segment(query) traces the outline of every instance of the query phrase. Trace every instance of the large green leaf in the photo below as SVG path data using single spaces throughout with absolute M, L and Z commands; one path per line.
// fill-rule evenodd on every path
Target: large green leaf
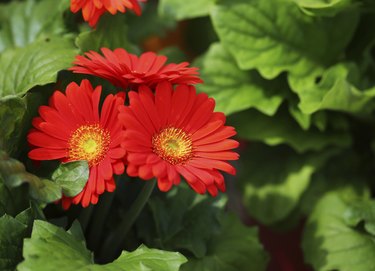
M 142 246 L 133 252 L 123 252 L 119 258 L 113 262 L 105 265 L 98 265 L 94 264 L 91 252 L 87 250 L 85 245 L 80 236 L 75 229 L 68 232 L 47 222 L 36 220 L 34 223 L 32 234 L 30 239 L 25 239 L 23 252 L 24 262 L 20 263 L 17 268 L 20 271 L 27 271 L 31 270 L 46 271 L 54 270 L 69 271 L 73 270 L 90 271 L 144 271 L 148 270 L 157 271 L 178 271 L 181 264 L 187 260 L 179 253 L 168 252 L 152 249 Z
M 239 167 L 240 184 L 243 195 L 243 202 L 250 215 L 262 223 L 269 225 L 280 221 L 287 217 L 297 205 L 302 195 L 309 185 L 313 173 L 323 165 L 328 158 L 334 154 L 334 151 L 328 151 L 317 154 L 316 153 L 298 154 L 291 149 L 285 146 L 275 147 L 270 147 L 262 145 L 253 144 L 242 156 Z
M 197 271 L 207 271 L 211 270 L 220 271 L 236 271 L 241 270 L 262 271 L 266 270 L 268 259 L 268 255 L 267 255 L 258 239 L 258 232 L 256 228 L 251 228 L 243 226 L 236 217 L 226 215 L 221 218 L 221 231 L 213 234 L 208 244 L 208 250 L 206 256 L 202 258 L 189 258 L 189 262 L 182 266 L 182 271 L 188 271 L 192 270 Z
M 310 114 L 323 109 L 328 109 L 356 113 L 368 113 L 373 108 L 373 99 L 375 96 L 375 87 L 364 91 L 360 90 L 350 81 L 359 82 L 360 71 L 354 63 L 341 63 L 322 71 L 319 69 L 307 75 L 301 77 L 292 75 L 288 78 L 292 89 L 297 93 L 300 99 L 299 108 L 306 114 Z
M 321 150 L 328 146 L 338 146 L 342 147 L 347 146 L 351 143 L 351 137 L 345 129 L 332 129 L 322 132 L 313 127 L 306 131 L 302 130 L 298 124 L 292 119 L 287 112 L 281 108 L 275 116 L 271 117 L 262 114 L 255 110 L 249 110 L 233 115 L 229 118 L 229 122 L 235 127 L 238 133 L 239 137 L 251 140 L 260 141 L 272 146 L 282 144 L 287 144 L 299 152 L 304 152 L 310 150 Z
M 57 168 L 52 175 L 52 180 L 60 186 L 64 195 L 69 197 L 73 197 L 80 193 L 86 184 L 89 177 L 89 169 L 87 161 L 73 161 L 75 162 L 63 163 Z
M 124 20 L 124 16 L 119 14 L 114 16 L 110 15 L 104 16 L 99 22 L 96 29 L 87 31 L 82 33 L 78 35 L 75 42 L 82 52 L 86 52 L 92 50 L 96 51 L 100 51 L 100 48 L 105 47 L 111 49 L 124 48 L 130 51 L 134 51 L 134 46 L 129 43 L 127 35 L 128 35 L 128 27 Z
M 17 215 L 15 218 L 6 214 L 0 217 L 0 269 L 3 271 L 14 271 L 17 265 L 22 259 L 22 249 L 23 239 L 28 235 L 30 231 L 32 214 L 30 209 L 29 209 Z
M 64 31 L 63 16 L 63 8 L 56 8 L 62 3 L 58 3 L 54 0 L 43 0 L 39 1 L 35 0 L 27 0 L 22 2 L 16 2 L 14 1 L 9 4 L 0 4 L 0 52 L 7 48 L 18 47 L 22 47 L 35 41 L 48 38 L 51 36 L 60 34 Z
M 250 108 L 255 108 L 267 115 L 273 115 L 283 100 L 283 94 L 287 91 L 288 86 L 280 80 L 268 81 L 262 78 L 257 72 L 253 71 L 249 72 L 240 70 L 232 56 L 218 43 L 214 43 L 210 48 L 206 55 L 202 59 L 198 61 L 200 68 L 201 76 L 205 83 L 197 86 L 199 90 L 204 92 L 216 99 L 216 110 L 228 114 Z
M 215 198 L 199 195 L 190 189 L 181 186 L 171 191 L 163 197 L 155 197 L 149 200 L 149 206 L 155 225 L 153 228 L 141 218 L 137 224 L 139 235 L 145 240 L 147 244 L 169 250 L 187 250 L 199 258 L 204 257 L 207 252 L 207 244 L 213 232 L 217 231 L 219 227 L 218 216 L 221 213 L 226 201 L 225 198 Z
M 55 201 L 61 198 L 62 195 L 60 186 L 51 181 L 46 179 L 42 179 L 26 171 L 23 164 L 17 160 L 9 157 L 4 151 L 0 151 L 0 176 L 4 181 L 5 184 L 10 188 L 17 187 L 25 183 L 29 184 L 29 193 L 32 198 L 38 201 L 47 203 Z
M 318 203 L 309 219 L 305 229 L 303 240 L 303 247 L 306 261 L 314 266 L 314 270 L 321 271 L 337 270 L 344 271 L 366 271 L 375 269 L 375 237 L 369 234 L 359 227 L 353 228 L 351 223 L 347 223 L 347 213 L 352 210 L 352 202 L 356 202 L 361 200 L 361 198 L 353 199 L 349 201 L 336 192 L 331 192 L 323 197 Z M 371 215 L 373 220 L 373 213 Z
M 188 1 L 180 0 L 161 0 L 159 4 L 158 11 L 160 16 L 170 18 L 177 20 L 189 19 L 208 15 L 210 8 L 214 5 L 215 0 L 207 0 L 203 1 L 199 0 L 192 0 Z
M 26 111 L 26 104 L 21 98 L 13 96 L 9 96 L 6 98 L 0 98 L 0 124 L 1 122 L 0 131 L 0 148 L 10 153 L 16 149 L 20 133 L 19 131 Z
M 218 34 L 223 44 L 235 58 L 241 69 L 258 69 L 265 78 L 274 78 L 283 71 L 287 71 L 298 74 L 305 74 L 315 67 L 329 65 L 337 59 L 349 42 L 357 25 L 359 16 L 358 10 L 354 9 L 331 18 L 316 18 L 303 14 L 299 9 L 296 4 L 289 0 L 221 0 L 211 11 L 211 17 Z
M 52 38 L 43 41 L 35 42 L 25 47 L 5 51 L 0 56 L 0 97 L 10 95 L 21 95 L 27 92 L 28 90 L 37 85 L 43 85 L 54 82 L 56 80 L 57 74 L 60 70 L 70 67 L 76 53 L 73 43 L 66 39 L 58 38 Z

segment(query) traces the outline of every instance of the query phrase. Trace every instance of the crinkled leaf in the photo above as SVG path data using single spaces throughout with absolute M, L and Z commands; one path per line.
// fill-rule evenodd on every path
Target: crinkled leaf
M 57 73 L 61 70 L 70 67 L 76 53 L 74 46 L 69 40 L 60 38 L 52 38 L 43 41 L 35 42 L 25 47 L 5 51 L 0 56 L 0 97 L 8 95 L 21 95 L 25 93 L 34 86 L 47 84 L 56 81 Z
M 63 18 L 63 10 L 55 7 L 60 4 L 53 0 L 43 0 L 39 1 L 35 0 L 28 0 L 21 2 L 12 2 L 9 4 L 4 4 L 0 5 L 0 52 L 8 48 L 19 47 L 23 47 L 35 41 L 47 38 L 51 36 L 60 34 L 64 31 Z
M 328 109 L 356 113 L 367 113 L 372 109 L 373 99 L 375 96 L 375 87 L 364 91 L 360 90 L 351 83 L 351 81 L 358 82 L 359 80 L 359 71 L 357 66 L 353 63 L 340 63 L 323 71 L 319 69 L 314 71 L 310 74 L 302 77 L 292 75 L 289 77 L 289 81 L 293 90 L 297 93 L 300 99 L 299 108 L 306 114 L 310 114 L 323 109 Z
M 354 9 L 331 18 L 319 18 L 311 17 L 302 13 L 296 4 L 289 0 L 240 0 L 236 1 L 230 0 L 221 0 L 211 11 L 211 16 L 213 23 L 223 45 L 235 58 L 241 69 L 258 69 L 265 78 L 274 78 L 283 71 L 287 71 L 298 74 L 303 74 L 318 66 L 325 66 L 330 64 L 338 58 L 349 42 L 358 23 L 359 11 Z
M 236 128 L 238 135 L 242 138 L 253 140 L 260 141 L 272 146 L 282 144 L 287 144 L 299 152 L 304 152 L 310 150 L 321 150 L 328 146 L 338 146 L 343 147 L 348 146 L 351 142 L 351 138 L 347 131 L 342 129 L 335 130 L 333 129 L 328 130 L 323 133 L 314 127 L 304 132 L 299 126 L 284 110 L 280 110 L 275 116 L 270 117 L 253 110 L 248 110 L 234 115 L 229 118 L 231 124 Z
M 210 270 L 221 271 L 236 271 L 241 270 L 262 271 L 266 270 L 268 260 L 268 256 L 258 239 L 258 232 L 256 228 L 252 228 L 246 227 L 239 222 L 237 218 L 232 215 L 226 215 L 221 218 L 221 231 L 213 234 L 208 244 L 208 250 L 206 256 L 202 258 L 189 258 L 189 262 L 182 266 L 182 271 L 188 271 L 192 270 L 197 271 L 206 271 Z
M 160 16 L 170 18 L 177 20 L 189 19 L 198 17 L 207 16 L 211 7 L 214 5 L 215 0 L 203 0 L 205 1 L 197 0 L 192 0 L 188 1 L 180 0 L 161 0 L 159 4 L 158 11 Z
M 17 265 L 22 259 L 22 249 L 23 239 L 29 235 L 31 225 L 32 217 L 32 213 L 30 209 L 29 209 L 17 215 L 15 218 L 6 214 L 0 217 L 0 269 L 3 271 L 14 271 Z
M 363 271 L 374 270 L 375 266 L 375 240 L 373 236 L 360 229 L 351 227 L 346 224 L 345 215 L 351 207 L 353 202 L 355 202 L 362 199 L 359 197 L 352 201 L 344 200 L 339 193 L 331 192 L 323 197 L 318 203 L 309 219 L 305 229 L 303 240 L 303 248 L 306 261 L 314 267 L 314 270 L 321 271 L 335 270 L 346 271 Z
M 255 71 L 244 71 L 240 70 L 232 56 L 218 43 L 212 45 L 207 53 L 199 62 L 201 76 L 205 83 L 197 86 L 198 89 L 215 98 L 216 104 L 215 110 L 228 114 L 250 108 L 255 108 L 267 115 L 273 115 L 283 100 L 283 95 L 288 87 L 278 80 L 274 81 L 268 81 L 264 79 Z
M 148 270 L 157 271 L 178 271 L 181 264 L 187 260 L 179 253 L 168 252 L 152 249 L 142 246 L 133 252 L 123 252 L 119 258 L 113 262 L 105 265 L 96 265 L 93 261 L 92 253 L 86 249 L 84 242 L 79 237 L 77 241 L 76 229 L 72 230 L 73 234 L 53 225 L 43 221 L 35 220 L 31 238 L 24 241 L 23 256 L 25 260 L 16 267 L 20 271 L 27 271 L 32 270 L 45 271 L 54 270 L 69 271 L 73 270 L 88 271 L 144 271 Z
M 25 114 L 26 108 L 26 104 L 20 97 L 10 96 L 6 98 L 0 98 L 0 149 L 3 149 L 9 153 L 13 152 L 17 147 L 17 143 L 20 135 L 19 131 Z
M 62 195 L 60 186 L 51 181 L 46 179 L 42 179 L 26 171 L 24 165 L 16 159 L 11 158 L 4 152 L 0 150 L 0 176 L 8 187 L 11 188 L 17 187 L 25 183 L 29 184 L 29 193 L 32 198 L 38 201 L 49 203 L 60 199 Z
M 87 161 L 75 161 L 73 162 L 60 164 L 60 166 L 56 169 L 52 175 L 52 180 L 60 186 L 61 186 L 63 194 L 69 197 L 73 197 L 80 193 L 86 184 L 89 177 L 89 169 Z
M 302 195 L 309 185 L 313 173 L 322 166 L 325 162 L 334 152 L 328 151 L 317 154 L 312 153 L 302 154 L 298 154 L 290 148 L 284 146 L 274 147 L 252 144 L 252 146 L 242 155 L 238 169 L 241 182 L 241 190 L 243 194 L 243 202 L 250 215 L 262 223 L 268 225 L 273 224 L 287 217 L 297 205 Z
M 346 9 L 354 6 L 354 1 L 352 0 L 293 0 L 306 14 L 314 16 L 333 16 L 340 12 L 341 12 Z
M 84 32 L 78 35 L 75 42 L 82 52 L 86 52 L 92 50 L 96 51 L 100 51 L 100 48 L 105 47 L 111 49 L 124 48 L 130 51 L 134 51 L 134 46 L 130 44 L 127 37 L 128 33 L 128 27 L 124 20 L 124 16 L 120 14 L 115 16 L 111 15 L 107 15 L 102 18 L 95 29 Z
M 149 200 L 149 206 L 155 225 L 155 229 L 150 229 L 150 224 L 140 220 L 137 226 L 141 237 L 149 244 L 171 250 L 179 250 L 183 249 L 189 251 L 199 258 L 203 257 L 207 252 L 207 243 L 213 232 L 217 231 L 219 227 L 218 216 L 226 202 L 226 198 L 213 198 L 196 194 L 190 189 L 184 187 L 180 187 L 174 189 L 164 196 L 167 198 L 159 197 L 155 197 Z

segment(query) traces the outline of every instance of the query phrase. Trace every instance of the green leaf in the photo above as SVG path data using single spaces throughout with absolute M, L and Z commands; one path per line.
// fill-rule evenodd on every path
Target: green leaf
M 215 0 L 207 0 L 203 1 L 199 0 L 192 0 L 188 1 L 180 0 L 161 0 L 159 4 L 158 10 L 160 17 L 172 18 L 176 20 L 181 20 L 194 18 L 199 17 L 207 16 L 211 7 L 214 5 Z
M 309 185 L 313 173 L 323 165 L 327 159 L 335 153 L 334 151 L 328 151 L 317 153 L 298 154 L 286 146 L 270 147 L 262 145 L 253 144 L 242 156 L 238 168 L 241 183 L 240 181 L 241 191 L 243 191 L 243 202 L 250 215 L 259 221 L 263 224 L 270 225 L 279 222 L 288 216 L 298 204 L 302 195 Z
M 73 234 L 53 225 L 43 221 L 36 220 L 33 227 L 33 231 L 30 239 L 25 239 L 24 243 L 23 256 L 25 260 L 17 266 L 17 270 L 22 271 L 36 270 L 41 271 L 57 270 L 66 271 L 76 270 L 85 271 L 92 271 L 96 270 L 101 271 L 144 271 L 148 270 L 157 271 L 178 271 L 181 264 L 187 260 L 179 253 L 167 252 L 149 248 L 142 246 L 133 252 L 123 252 L 119 258 L 113 262 L 105 265 L 96 265 L 93 261 L 92 253 L 86 249 L 84 242 L 80 239 L 76 239 L 77 234 Z M 78 232 L 75 228 L 72 232 Z
M 54 172 L 52 176 L 52 180 L 60 186 L 62 187 L 63 194 L 69 197 L 73 197 L 80 193 L 86 184 L 89 177 L 89 169 L 87 161 L 75 161 L 73 162 L 61 164 Z
M 354 202 L 350 208 L 345 212 L 344 216 L 346 224 L 352 227 L 354 227 L 358 226 L 360 222 L 364 222 L 364 229 L 370 234 L 374 236 L 375 236 L 375 201 L 366 201 L 360 202 Z
M 340 151 L 324 163 L 326 164 L 313 174 L 309 187 L 302 196 L 298 207 L 303 214 L 307 216 L 312 213 L 314 207 L 324 195 L 333 191 L 340 193 L 341 197 L 349 200 L 357 198 L 359 194 L 364 197 L 369 197 L 370 191 L 366 183 L 367 179 L 366 175 L 367 173 L 361 156 L 349 149 L 349 150 Z
M 354 9 L 331 18 L 316 18 L 303 14 L 299 9 L 296 4 L 289 0 L 236 0 L 221 0 L 211 11 L 211 19 L 223 45 L 235 58 L 241 69 L 258 69 L 262 76 L 269 79 L 273 78 L 285 71 L 301 75 L 305 74 L 316 67 L 326 66 L 334 62 L 341 54 L 351 39 L 358 22 L 359 11 Z
M 375 269 L 375 240 L 373 236 L 357 228 L 352 228 L 346 224 L 345 215 L 351 207 L 353 202 L 360 201 L 360 197 L 348 201 L 342 198 L 339 193 L 331 192 L 323 197 L 318 203 L 309 219 L 305 229 L 303 240 L 303 248 L 306 261 L 314 267 L 314 270 L 321 271 L 335 270 L 346 271 L 366 271 Z
M 345 129 L 332 129 L 328 130 L 323 133 L 314 127 L 304 132 L 297 123 L 291 118 L 287 112 L 281 108 L 275 116 L 270 117 L 260 113 L 255 110 L 249 110 L 233 115 L 229 119 L 229 123 L 235 127 L 238 133 L 239 137 L 246 139 L 260 141 L 272 146 L 283 144 L 287 144 L 299 152 L 303 152 L 311 150 L 319 151 L 329 146 L 338 146 L 343 147 L 348 146 L 351 142 L 351 137 Z
M 60 186 L 51 181 L 46 179 L 42 179 L 26 171 L 24 165 L 19 161 L 9 157 L 4 151 L 0 151 L 0 176 L 8 187 L 11 188 L 17 187 L 25 183 L 29 184 L 29 193 L 32 198 L 38 201 L 47 203 L 55 201 L 61 198 L 62 195 Z
M 43 0 L 39 1 L 33 0 L 29 0 L 21 2 L 12 2 L 9 4 L 4 4 L 0 5 L 0 52 L 8 48 L 23 47 L 37 40 L 42 40 L 54 35 L 58 35 L 63 33 L 64 29 L 62 9 L 56 8 L 56 5 L 60 5 L 54 0 Z
M 28 90 L 37 85 L 44 85 L 50 83 L 55 82 L 58 72 L 63 69 L 70 67 L 76 53 L 76 51 L 73 44 L 68 40 L 60 38 L 54 38 L 33 43 L 23 48 L 19 48 L 7 51 L 0 55 L 0 97 L 8 95 L 21 95 L 27 92 Z
M 258 239 L 258 232 L 256 228 L 249 228 L 242 225 L 234 215 L 221 217 L 221 223 L 222 227 L 220 232 L 213 234 L 208 244 L 207 256 L 199 259 L 190 257 L 188 262 L 182 266 L 182 271 L 188 271 L 192 270 L 197 271 L 206 271 L 210 270 L 221 271 L 236 271 L 241 270 L 262 271 L 266 270 L 268 259 L 268 255 L 267 255 Z
M 30 203 L 29 202 L 28 191 L 26 187 L 9 188 L 5 185 L 4 181 L 0 175 L 0 216 L 3 216 L 5 214 L 15 216 L 25 209 L 29 207 Z
M 352 0 L 293 0 L 306 14 L 314 16 L 333 16 L 341 12 L 346 9 L 350 8 L 354 6 L 354 1 Z
M 0 124 L 1 122 L 0 131 L 0 148 L 10 153 L 16 149 L 18 141 L 20 134 L 20 130 L 21 126 L 26 110 L 26 104 L 21 98 L 13 96 L 9 96 L 6 98 L 0 98 Z
M 124 251 L 117 260 L 112 263 L 106 265 L 100 266 L 101 265 L 88 266 L 81 271 L 149 271 L 176 271 L 180 270 L 181 265 L 186 262 L 186 258 L 179 253 L 175 252 L 168 252 L 155 249 L 150 249 L 143 245 L 141 245 L 138 249 L 132 252 L 128 252 Z
M 6 214 L 0 217 L 0 269 L 4 271 L 14 271 L 17 265 L 22 259 L 22 249 L 23 239 L 29 235 L 30 228 L 31 224 L 30 223 L 32 214 L 29 208 L 14 218 Z
M 300 99 L 299 107 L 303 113 L 310 114 L 319 110 L 328 109 L 356 113 L 369 113 L 372 109 L 373 101 L 372 101 L 375 96 L 375 87 L 364 91 L 360 90 L 350 82 L 359 82 L 360 71 L 354 63 L 340 63 L 323 71 L 319 69 L 308 75 L 301 77 L 292 75 L 288 78 L 292 89 L 297 93 Z M 317 83 L 317 78 L 320 79 Z
M 187 250 L 194 254 L 198 258 L 204 257 L 207 252 L 207 243 L 213 232 L 218 230 L 219 226 L 218 215 L 222 210 L 226 200 L 225 198 L 213 198 L 196 194 L 195 192 L 188 188 L 179 186 L 171 191 L 163 197 L 153 197 L 149 202 L 148 206 L 151 212 L 155 226 L 151 228 L 150 223 L 146 223 L 141 219 L 137 224 L 139 235 L 145 240 L 147 244 L 169 250 Z
M 198 62 L 200 67 L 201 76 L 205 83 L 197 86 L 198 90 L 205 92 L 216 100 L 216 110 L 229 114 L 249 108 L 255 108 L 267 115 L 274 115 L 283 100 L 283 95 L 288 87 L 285 83 L 280 82 L 280 80 L 272 81 L 268 81 L 260 77 L 258 73 L 254 71 L 249 72 L 240 70 L 232 56 L 218 43 L 214 43 L 210 48 L 205 56 Z
M 105 47 L 113 50 L 117 48 L 124 48 L 130 51 L 134 51 L 134 45 L 130 44 L 127 37 L 128 33 L 128 27 L 125 22 L 123 14 L 119 14 L 114 16 L 110 15 L 103 16 L 97 25 L 96 29 L 84 32 L 78 35 L 75 42 L 82 52 L 87 52 L 91 50 L 100 51 L 100 48 Z

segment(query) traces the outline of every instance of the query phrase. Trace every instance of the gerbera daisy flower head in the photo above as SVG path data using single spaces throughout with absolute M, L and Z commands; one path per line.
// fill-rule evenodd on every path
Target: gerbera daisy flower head
M 225 191 L 225 183 L 221 171 L 231 174 L 235 174 L 235 168 L 226 161 L 229 160 L 237 160 L 239 155 L 231 149 L 237 148 L 239 144 L 236 140 L 229 138 L 237 134 L 232 126 L 224 126 L 226 119 L 223 113 L 213 111 L 215 104 L 214 100 L 203 93 L 197 94 L 194 86 L 184 85 L 177 85 L 174 91 L 171 82 L 160 82 L 156 87 L 154 92 L 147 86 L 141 85 L 137 92 L 130 90 L 129 95 L 130 106 L 119 106 L 119 119 L 125 127 L 125 137 L 123 145 L 127 150 L 127 173 L 131 176 L 137 176 L 146 180 L 156 177 L 160 191 L 169 191 L 172 186 L 180 183 L 181 176 L 183 176 L 192 189 L 201 194 L 208 192 L 215 197 L 219 191 Z
M 124 136 L 123 128 L 118 121 L 118 107 L 124 104 L 124 95 L 120 93 L 116 95 L 108 95 L 104 100 L 101 112 L 99 112 L 99 105 L 101 94 L 101 87 L 99 86 L 94 89 L 88 80 L 83 80 L 79 86 L 73 82 L 68 85 L 64 94 L 56 90 L 51 97 L 48 106 L 40 106 L 39 111 L 39 116 L 34 118 L 32 124 L 34 128 L 28 133 L 27 139 L 33 148 L 28 154 L 29 158 L 35 160 L 58 160 L 65 162 L 80 160 L 88 160 L 89 168 L 89 179 L 81 192 L 74 197 L 62 197 L 62 207 L 67 210 L 71 204 L 80 204 L 84 207 L 98 202 L 99 195 L 106 191 L 111 192 L 115 189 L 113 174 L 122 174 L 124 170 L 124 162 L 125 150 L 120 146 Z
M 109 81 L 114 85 L 126 89 L 129 87 L 133 89 L 137 89 L 139 85 L 146 85 L 152 87 L 162 81 L 168 81 L 174 84 L 195 84 L 204 82 L 198 77 L 198 68 L 192 67 L 188 67 L 190 63 L 186 62 L 175 64 L 176 63 L 165 64 L 168 58 L 164 56 L 159 56 L 152 52 L 148 52 L 144 53 L 139 57 L 126 51 L 124 48 L 118 48 L 113 51 L 107 48 L 101 48 L 102 55 L 93 51 L 86 53 L 85 56 L 77 56 L 74 62 L 75 66 L 69 69 L 76 73 L 88 74 L 103 78 Z
M 82 10 L 82 14 L 85 21 L 88 22 L 91 27 L 95 27 L 100 17 L 106 12 L 108 12 L 112 14 L 116 14 L 118 12 L 125 13 L 128 9 L 134 11 L 138 16 L 141 15 L 141 8 L 139 2 L 144 2 L 147 0 L 71 0 L 70 3 L 71 3 L 70 8 L 73 13 L 77 13 L 80 10 Z

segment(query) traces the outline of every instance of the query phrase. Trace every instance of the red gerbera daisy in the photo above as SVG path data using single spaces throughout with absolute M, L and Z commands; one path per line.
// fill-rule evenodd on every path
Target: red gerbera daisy
M 94 27 L 103 13 L 108 12 L 115 15 L 118 11 L 124 13 L 128 9 L 133 10 L 137 15 L 141 15 L 141 8 L 137 0 L 71 0 L 71 12 L 75 13 L 82 9 L 83 19 L 88 22 L 91 27 Z M 140 1 L 144 2 L 147 0 L 142 0 Z
M 128 87 L 136 88 L 142 84 L 152 86 L 161 81 L 168 81 L 174 84 L 192 84 L 201 83 L 202 81 L 198 76 L 197 68 L 194 67 L 188 68 L 189 63 L 185 62 L 178 64 L 173 63 L 165 65 L 168 57 L 162 56 L 158 56 L 152 52 L 143 53 L 139 58 L 136 55 L 128 53 L 125 49 L 119 48 L 112 51 L 107 48 L 101 48 L 103 56 L 96 52 L 92 51 L 86 53 L 86 57 L 82 56 L 77 56 L 74 63 L 76 66 L 69 69 L 76 73 L 89 74 L 97 76 L 106 79 L 116 86 L 126 89 Z
M 88 80 L 83 80 L 80 86 L 75 83 L 71 83 L 67 86 L 65 95 L 59 91 L 55 91 L 51 98 L 48 106 L 39 107 L 39 117 L 34 118 L 32 123 L 35 128 L 30 131 L 27 138 L 30 144 L 35 147 L 27 155 L 34 160 L 53 160 L 58 159 L 63 162 L 82 160 L 88 161 L 90 171 L 89 178 L 83 190 L 73 198 L 63 196 L 62 201 L 63 208 L 67 209 L 72 203 L 77 204 L 81 203 L 83 207 L 87 207 L 90 203 L 97 204 L 98 196 L 105 191 L 112 192 L 115 188 L 113 173 L 122 174 L 124 170 L 123 159 L 126 151 L 120 146 L 124 136 L 124 131 L 118 120 L 118 106 L 124 104 L 124 97 L 119 94 L 115 96 L 110 95 L 105 98 L 100 114 L 99 105 L 101 93 L 101 86 L 93 88 Z
M 224 178 L 219 170 L 235 175 L 235 168 L 225 160 L 237 160 L 239 155 L 231 150 L 239 146 L 239 142 L 228 138 L 237 134 L 232 126 L 224 126 L 226 118 L 224 114 L 219 112 L 213 112 L 215 104 L 214 100 L 203 93 L 196 94 L 194 86 L 178 85 L 174 91 L 170 82 L 162 82 L 157 85 L 155 95 L 148 86 L 140 86 L 138 93 L 130 90 L 129 94 L 130 106 L 119 106 L 119 119 L 125 127 L 125 139 L 123 144 L 127 151 L 127 173 L 131 176 L 138 176 L 143 179 L 157 178 L 158 186 L 161 191 L 168 191 L 174 185 L 179 184 L 181 174 L 196 192 L 201 194 L 207 191 L 213 196 L 217 195 L 218 190 L 225 191 Z

